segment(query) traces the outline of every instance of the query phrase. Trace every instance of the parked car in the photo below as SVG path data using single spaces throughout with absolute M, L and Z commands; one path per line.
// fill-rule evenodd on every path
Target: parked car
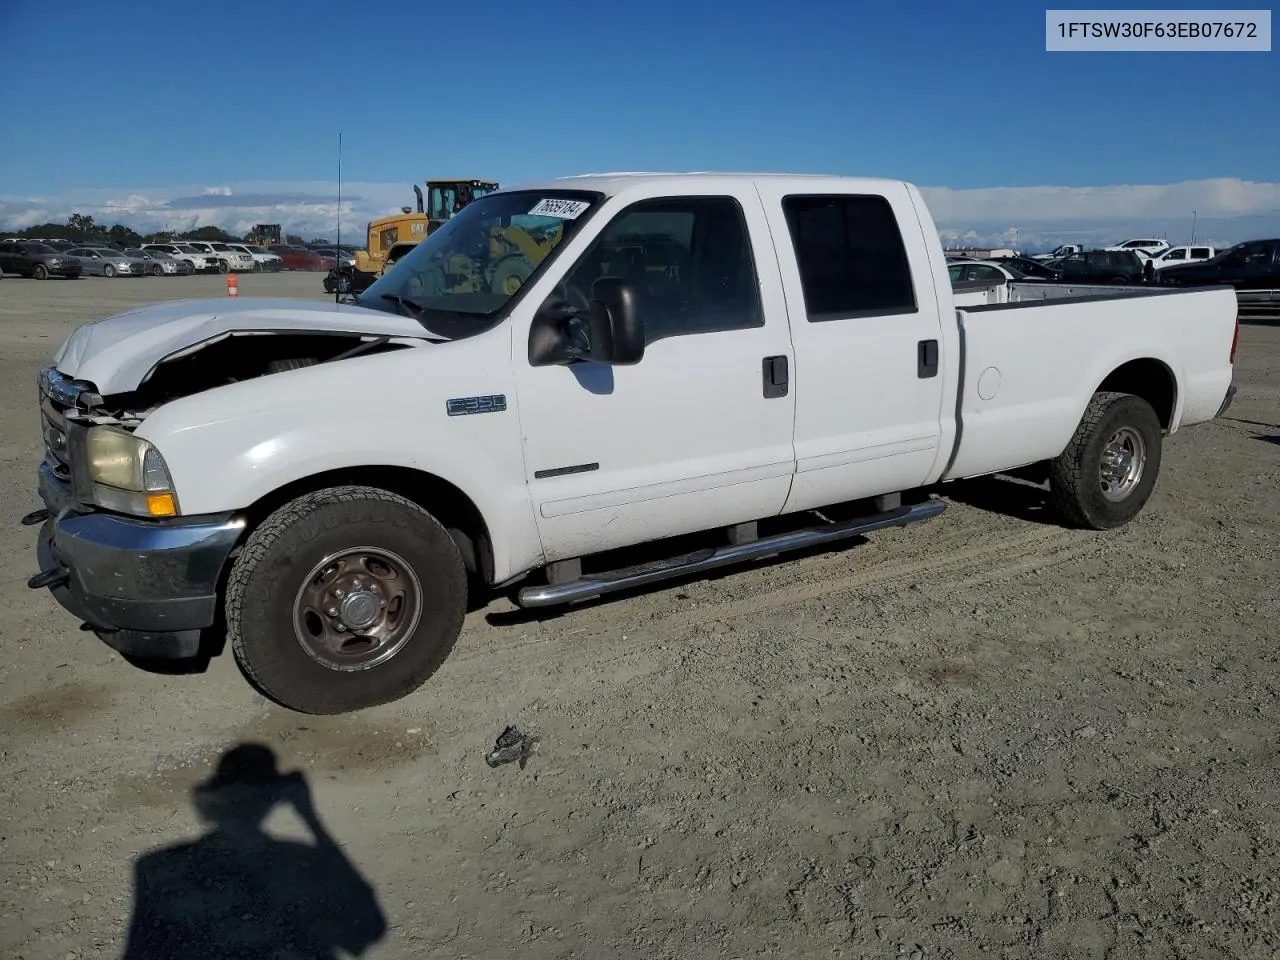
M 991 262 L 1004 267 L 1009 270 L 1020 274 L 1022 279 L 1039 280 L 1052 280 L 1057 278 L 1058 271 L 1049 266 L 1047 262 L 1026 257 L 1011 257 L 1007 258 L 992 258 Z
M 332 258 L 323 257 L 304 247 L 288 245 L 279 245 L 268 248 L 281 257 L 285 269 L 292 270 L 304 270 L 314 272 L 331 270 L 336 264 Z
M 135 258 L 145 260 L 149 263 L 148 271 L 152 276 L 173 275 L 191 275 L 194 271 L 194 267 L 189 261 L 176 258 L 159 250 L 138 248 L 126 248 L 125 253 Z
M 219 272 L 221 265 L 221 261 L 182 242 L 159 242 L 142 244 L 141 250 L 155 250 L 181 260 L 185 260 L 192 265 L 193 271 L 198 273 L 209 272 Z
M 246 252 L 232 249 L 227 243 L 217 242 L 191 241 L 185 241 L 185 244 L 194 250 L 218 261 L 220 271 L 224 273 L 231 272 L 251 272 L 254 268 L 254 263 L 252 255 Z
M 1149 238 L 1129 239 L 1119 244 L 1103 247 L 1104 251 L 1130 251 L 1143 258 L 1156 256 L 1168 249 L 1170 245 L 1166 240 Z
M 1157 273 L 1156 283 L 1168 285 L 1197 285 L 1226 284 L 1241 290 L 1268 289 L 1280 289 L 1280 238 L 1244 242 L 1228 249 L 1203 262 L 1165 267 Z
M 123 252 L 105 248 L 81 246 L 68 251 L 66 256 L 75 257 L 81 262 L 84 274 L 112 278 L 118 276 L 143 276 L 150 272 L 151 263 L 144 258 L 131 256 Z
M 1000 263 L 971 259 L 953 259 L 948 266 L 948 274 L 952 283 L 979 283 L 1002 282 L 1015 279 L 1021 279 L 1024 275 Z
M 1031 259 L 1042 261 L 1059 260 L 1069 255 L 1081 252 L 1083 251 L 1083 246 L 1076 244 L 1062 244 L 1047 253 L 1033 255 Z
M 52 277 L 77 278 L 83 273 L 83 266 L 79 260 L 42 243 L 19 240 L 11 243 L 0 244 L 0 273 L 7 272 L 42 280 Z
M 1065 282 L 1099 284 L 1142 283 L 1144 276 L 1143 260 L 1132 250 L 1090 250 L 1068 256 L 1062 259 L 1059 279 Z
M 227 245 L 234 250 L 249 254 L 253 261 L 252 269 L 256 272 L 278 272 L 283 269 L 283 260 L 276 254 L 271 252 L 260 246 L 248 244 L 231 243 Z
M 1234 291 L 1133 289 L 1075 299 L 1062 284 L 1028 284 L 1057 301 L 957 310 L 935 224 L 918 188 L 900 181 L 815 176 L 619 175 L 558 179 L 481 196 L 412 250 L 352 305 L 223 298 L 155 304 L 75 329 L 40 376 L 45 446 L 39 472 L 39 572 L 31 580 L 118 650 L 155 658 L 209 656 L 201 634 L 225 621 L 228 647 L 260 690 L 294 710 L 337 714 L 406 696 L 436 672 L 460 636 L 472 578 L 530 608 L 562 605 L 936 517 L 946 505 L 930 492 L 939 483 L 1033 466 L 1049 478 L 1049 498 L 1066 524 L 1096 530 L 1120 527 L 1140 513 L 1156 485 L 1165 435 L 1217 417 L 1230 405 L 1238 321 Z M 490 258 L 493 225 L 512 221 L 546 233 L 535 265 L 521 253 Z M 377 416 L 351 397 L 377 396 Z
M 359 270 L 353 264 L 333 267 L 326 275 L 323 282 L 325 293 L 354 294 L 361 293 L 374 283 L 381 274 Z M 400 259 L 417 245 L 417 241 L 396 243 L 387 250 L 382 267 L 383 275 Z
M 354 267 L 356 263 L 356 257 L 354 253 L 348 250 L 329 247 L 320 247 L 318 248 L 311 248 L 312 252 L 321 257 L 331 259 L 335 261 L 335 265 L 339 267 L 346 266 Z
M 1216 252 L 1212 246 L 1181 245 L 1172 247 L 1162 253 L 1148 259 L 1144 263 L 1145 278 L 1150 282 L 1156 272 L 1170 266 L 1204 261 L 1212 258 Z

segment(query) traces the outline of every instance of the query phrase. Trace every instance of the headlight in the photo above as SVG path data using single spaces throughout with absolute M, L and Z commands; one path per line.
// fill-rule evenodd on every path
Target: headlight
M 100 426 L 89 430 L 86 437 L 86 451 L 89 474 L 94 484 L 93 495 L 95 503 L 106 508 L 143 516 L 170 517 L 179 514 L 169 471 L 159 451 L 146 441 L 116 427 Z

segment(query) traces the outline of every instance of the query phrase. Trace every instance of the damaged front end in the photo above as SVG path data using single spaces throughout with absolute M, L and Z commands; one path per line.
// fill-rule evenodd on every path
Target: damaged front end
M 105 396 L 92 381 L 76 379 L 51 366 L 39 375 L 39 402 L 44 451 L 38 474 L 38 491 L 45 507 L 23 518 L 24 525 L 41 525 L 37 552 L 40 571 L 27 582 L 31 588 L 49 589 L 56 600 L 114 648 L 131 657 L 148 660 L 199 658 L 205 633 L 220 619 L 219 585 L 229 559 L 244 533 L 245 519 L 235 514 L 185 516 L 161 452 L 135 433 L 150 414 L 171 401 L 235 383 L 375 352 L 407 348 L 421 341 L 397 341 L 389 335 L 257 331 L 230 331 L 174 352 L 156 363 L 133 389 Z

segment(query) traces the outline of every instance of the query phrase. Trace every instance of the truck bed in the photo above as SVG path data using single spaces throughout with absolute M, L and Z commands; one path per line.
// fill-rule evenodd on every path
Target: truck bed
M 1157 410 L 1168 431 L 1213 418 L 1225 397 L 1232 378 L 1230 351 L 1237 315 L 1236 293 L 1230 288 L 1175 290 L 1143 288 L 1077 287 L 1061 284 L 1013 283 L 1006 285 L 1012 301 L 957 309 L 961 362 L 957 406 L 958 437 L 942 478 L 954 479 L 1004 470 L 1054 457 L 1064 449 L 1080 421 L 1088 398 L 1098 389 L 1123 389 L 1138 382 L 1153 383 L 1169 393 L 1165 410 Z
M 1076 284 L 1046 281 L 1010 281 L 1000 282 L 970 281 L 952 284 L 954 304 L 963 308 L 1060 299 L 1103 298 L 1128 297 L 1173 292 L 1173 289 L 1155 288 L 1143 285 L 1101 284 Z

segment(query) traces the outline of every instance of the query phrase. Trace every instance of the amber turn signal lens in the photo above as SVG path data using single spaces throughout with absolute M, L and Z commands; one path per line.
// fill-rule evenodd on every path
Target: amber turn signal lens
M 154 517 L 168 517 L 176 515 L 176 506 L 174 497 L 172 493 L 153 493 L 146 496 L 146 502 L 149 514 Z

